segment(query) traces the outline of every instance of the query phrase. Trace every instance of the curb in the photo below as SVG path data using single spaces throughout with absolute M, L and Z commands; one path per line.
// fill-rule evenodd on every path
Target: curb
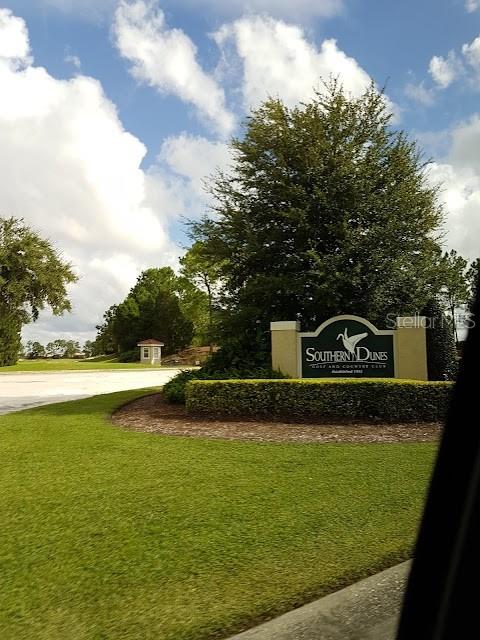
M 358 582 L 350 586 L 290 612 L 254 628 L 231 637 L 228 640 L 394 640 L 404 591 L 411 563 L 407 561 Z

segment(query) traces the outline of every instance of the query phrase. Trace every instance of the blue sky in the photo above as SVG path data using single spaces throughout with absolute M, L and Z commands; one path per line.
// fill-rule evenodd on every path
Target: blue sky
M 356 60 L 380 86 L 387 82 L 388 93 L 402 109 L 401 126 L 411 131 L 442 130 L 467 117 L 478 107 L 478 91 L 468 91 L 461 83 L 440 94 L 433 107 L 420 106 L 405 95 L 405 85 L 424 82 L 427 88 L 436 85 L 428 73 L 429 62 L 434 55 L 446 56 L 450 50 L 460 50 L 463 44 L 474 40 L 480 33 L 480 12 L 467 13 L 463 0 L 405 0 L 398 2 L 391 0 L 353 0 L 345 3 L 339 14 L 328 17 L 312 17 L 301 14 L 292 18 L 290 13 L 280 10 L 267 12 L 274 16 L 302 26 L 309 41 L 318 44 L 327 38 L 335 38 L 340 48 Z M 147 162 L 159 147 L 164 137 L 187 130 L 193 133 L 205 133 L 201 123 L 192 118 L 189 106 L 169 95 L 159 96 L 154 89 L 140 85 L 128 74 L 128 66 L 112 44 L 111 27 L 115 2 L 104 2 L 106 10 L 92 14 L 86 9 L 69 10 L 72 2 L 33 0 L 12 0 L 3 4 L 27 21 L 35 62 L 47 68 L 55 77 L 69 78 L 73 72 L 72 64 L 65 61 L 66 54 L 75 55 L 81 60 L 81 72 L 100 79 L 108 97 L 116 104 L 126 129 L 138 136 L 149 147 Z M 242 10 L 219 12 L 202 0 L 182 3 L 167 0 L 158 4 L 164 11 L 169 27 L 182 29 L 193 41 L 199 50 L 199 59 L 205 68 L 213 70 L 218 62 L 218 49 L 209 35 L 227 21 L 245 14 Z M 248 15 L 248 3 L 244 3 Z
M 202 176 L 228 164 L 228 136 L 240 133 L 244 115 L 268 94 L 279 94 L 289 105 L 308 98 L 319 76 L 338 75 L 349 91 L 358 95 L 371 77 L 379 87 L 387 83 L 387 96 L 395 111 L 397 126 L 406 129 L 435 160 L 430 179 L 441 184 L 446 213 L 446 246 L 455 248 L 471 259 L 477 256 L 480 227 L 480 106 L 480 2 L 476 0 L 398 1 L 327 0 L 287 2 L 283 0 L 174 0 L 0 0 L 0 92 L 5 103 L 0 109 L 0 170 L 5 182 L 0 194 L 0 212 L 21 216 L 54 241 L 74 263 L 82 279 L 71 290 L 75 313 L 60 319 L 45 313 L 37 324 L 27 327 L 24 337 L 48 340 L 59 335 L 89 339 L 105 307 L 122 299 L 141 269 L 151 265 L 176 264 L 185 240 L 181 217 L 198 215 L 209 205 L 201 187 Z

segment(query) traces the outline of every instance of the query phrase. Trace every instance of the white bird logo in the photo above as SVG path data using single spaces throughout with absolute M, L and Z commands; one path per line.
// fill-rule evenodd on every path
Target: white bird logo
M 347 328 L 345 328 L 343 334 L 340 333 L 337 337 L 337 340 L 341 338 L 345 349 L 354 356 L 355 354 L 355 348 L 358 342 L 367 337 L 368 333 L 364 333 L 358 334 L 354 336 L 348 337 Z

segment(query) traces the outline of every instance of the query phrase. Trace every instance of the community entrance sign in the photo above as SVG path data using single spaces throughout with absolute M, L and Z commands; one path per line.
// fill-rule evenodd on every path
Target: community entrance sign
M 425 319 L 421 316 L 397 317 L 389 320 L 392 329 L 379 331 L 370 321 L 360 317 L 351 315 L 341 315 L 327 320 L 313 332 L 301 332 L 299 321 L 271 321 L 272 368 L 279 371 L 292 378 L 395 378 L 421 380 L 428 380 L 426 342 Z
M 368 321 L 359 317 L 346 315 L 332 318 L 321 325 L 315 332 L 298 334 L 299 345 L 298 354 L 301 377 L 308 378 L 360 377 L 361 378 L 384 377 L 395 378 L 394 331 L 390 330 L 378 330 Z

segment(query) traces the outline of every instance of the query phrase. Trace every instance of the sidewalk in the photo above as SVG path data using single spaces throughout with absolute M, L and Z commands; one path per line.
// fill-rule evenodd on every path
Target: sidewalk
M 334 593 L 245 632 L 233 636 L 228 640 L 394 640 L 397 623 L 410 562 L 404 562 Z

